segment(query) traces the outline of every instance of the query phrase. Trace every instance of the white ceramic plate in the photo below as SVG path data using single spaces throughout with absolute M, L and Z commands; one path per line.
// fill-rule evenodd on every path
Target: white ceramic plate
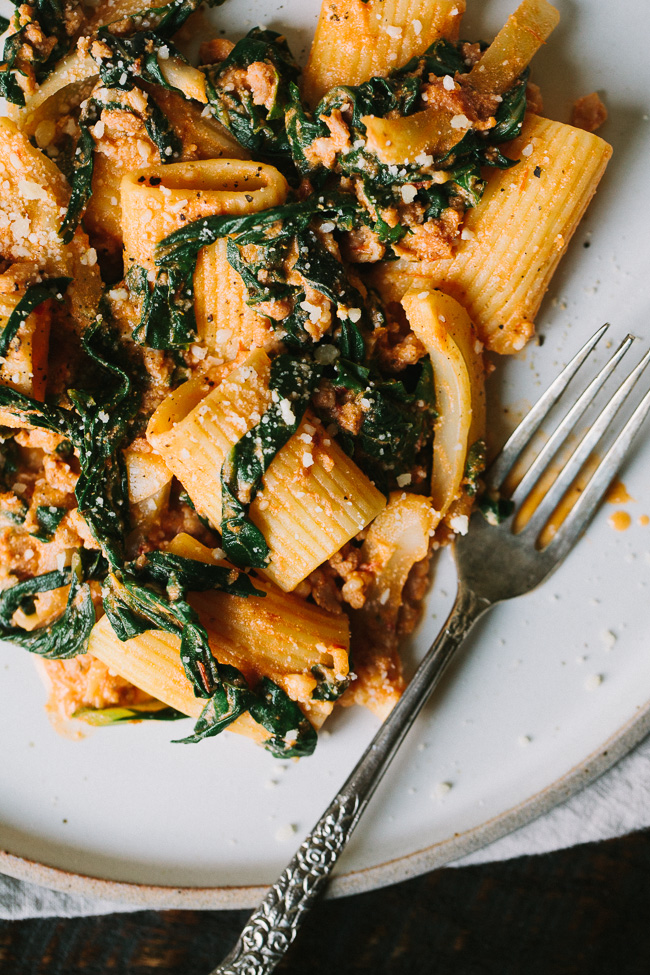
M 650 694 L 650 656 L 647 652 L 650 529 L 637 523 L 650 508 L 648 481 L 650 446 L 648 429 L 624 473 L 633 525 L 623 534 L 609 527 L 607 505 L 569 560 L 541 590 L 495 610 L 477 630 L 395 761 L 341 862 L 331 893 L 348 893 L 399 880 L 464 854 L 538 815 L 579 788 L 632 746 L 647 731 Z M 337 714 L 312 759 L 285 765 L 233 734 L 192 747 L 169 744 L 180 726 L 150 723 L 95 731 L 79 742 L 58 737 L 43 714 L 44 692 L 27 653 L 8 647 L 0 649 L 3 676 L 0 686 L 0 847 L 8 852 L 0 861 L 4 871 L 60 887 L 131 900 L 143 906 L 246 906 L 258 901 L 258 887 L 273 881 L 296 846 L 338 788 L 377 727 L 374 717 L 358 709 Z M 542 82 L 549 116 L 567 120 L 573 98 L 598 88 L 607 102 L 611 117 L 602 133 L 615 147 L 614 157 L 597 197 L 575 238 L 537 321 L 545 345 L 533 346 L 503 365 L 493 385 L 493 427 L 505 425 L 531 403 L 576 348 L 603 320 L 611 320 L 613 342 L 629 330 L 649 340 L 647 282 L 650 252 L 646 216 L 650 124 L 647 118 L 650 65 L 641 47 L 650 27 L 650 10 L 639 0 L 621 0 L 613 17 L 610 5 L 593 0 L 558 0 L 563 22 L 535 63 L 535 79 Z M 290 0 L 276 9 L 270 0 L 231 1 L 213 14 L 229 32 L 239 35 L 258 22 L 285 31 L 302 59 L 317 15 L 317 0 Z M 451 560 L 444 554 L 413 654 L 423 651 L 444 619 L 455 587 Z M 492 37 L 515 3 L 474 1 L 463 35 Z M 603 675 L 602 685 L 589 692 L 585 684 L 591 674 Z M 441 798 L 436 787 L 444 781 L 454 786 Z

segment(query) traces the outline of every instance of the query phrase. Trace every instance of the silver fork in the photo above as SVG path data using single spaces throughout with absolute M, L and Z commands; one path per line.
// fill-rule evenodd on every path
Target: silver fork
M 649 351 L 620 386 L 579 443 L 524 527 L 515 532 L 515 519 L 522 502 L 593 401 L 634 340 L 629 334 L 606 364 L 583 391 L 529 468 L 512 495 L 514 511 L 499 524 L 490 524 L 479 511 L 472 515 L 468 534 L 455 539 L 454 551 L 458 572 L 458 589 L 454 605 L 443 629 L 418 668 L 401 699 L 383 723 L 350 776 L 246 924 L 232 952 L 210 975 L 267 975 L 272 972 L 294 940 L 304 918 L 324 886 L 383 775 L 451 659 L 476 621 L 494 604 L 532 590 L 558 566 L 587 527 L 650 408 L 650 391 L 646 394 L 608 450 L 572 509 L 546 547 L 538 548 L 539 534 L 610 425 L 650 360 Z M 573 377 L 607 330 L 607 324 L 596 332 L 563 370 L 517 428 L 487 472 L 486 489 L 496 496 L 530 440 L 563 394 Z

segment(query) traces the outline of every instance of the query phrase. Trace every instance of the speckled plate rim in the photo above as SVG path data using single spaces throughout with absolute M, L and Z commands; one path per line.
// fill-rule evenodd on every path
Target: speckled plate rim
M 342 897 L 366 892 L 412 878 L 474 852 L 538 818 L 580 791 L 617 763 L 650 733 L 650 699 L 635 715 L 581 762 L 548 786 L 517 805 L 473 828 L 413 853 L 363 869 L 339 874 L 333 878 L 326 892 L 326 897 Z M 113 902 L 117 913 L 121 905 L 129 909 L 197 909 L 208 910 L 253 908 L 268 888 L 262 885 L 246 886 L 190 887 L 152 885 L 114 881 L 72 872 L 0 851 L 0 871 L 14 878 L 66 893 Z

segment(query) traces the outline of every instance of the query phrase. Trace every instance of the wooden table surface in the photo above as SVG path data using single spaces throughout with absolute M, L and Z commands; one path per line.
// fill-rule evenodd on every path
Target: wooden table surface
M 277 972 L 289 975 L 485 975 L 650 975 L 650 830 L 617 840 L 582 846 L 558 853 L 460 869 L 443 869 L 379 891 L 319 904 L 307 921 L 296 944 Z M 230 948 L 249 912 L 147 911 L 93 918 L 0 922 L 0 972 L 4 975 L 207 975 Z

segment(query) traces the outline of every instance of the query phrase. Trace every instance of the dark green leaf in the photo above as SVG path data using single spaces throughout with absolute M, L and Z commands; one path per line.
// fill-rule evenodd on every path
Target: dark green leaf
M 214 115 L 256 159 L 268 159 L 278 165 L 291 166 L 291 157 L 285 126 L 285 111 L 292 98 L 291 87 L 301 73 L 283 36 L 275 32 L 255 27 L 238 42 L 225 60 L 205 68 L 208 96 Z M 245 71 L 251 64 L 262 62 L 274 76 L 270 106 L 255 104 L 250 90 L 244 85 L 240 87 L 232 83 L 233 70 Z
M 470 446 L 467 454 L 464 478 L 465 478 L 465 491 L 472 498 L 476 495 L 478 487 L 478 481 L 486 466 L 486 444 L 484 440 L 480 439 Z
M 526 110 L 526 91 L 530 72 L 527 68 L 516 83 L 503 95 L 503 99 L 495 116 L 497 124 L 490 134 L 490 142 L 499 143 L 512 140 L 520 134 Z
M 59 571 L 53 571 L 18 583 L 0 592 L 0 625 L 10 625 L 15 612 L 27 605 L 33 604 L 33 596 L 39 593 L 50 591 L 63 587 L 70 582 L 70 568 Z
M 266 741 L 264 747 L 278 758 L 304 757 L 312 754 L 317 744 L 317 733 L 296 703 L 276 684 L 269 677 L 263 677 L 257 689 L 258 700 L 251 704 L 249 710 L 254 719 L 271 733 L 271 738 Z
M 58 277 L 47 280 L 42 283 L 29 286 L 25 294 L 20 300 L 12 312 L 4 328 L 0 334 L 0 356 L 6 356 L 12 341 L 21 327 L 36 307 L 51 299 L 62 301 L 67 288 L 72 279 L 67 277 Z
M 36 510 L 36 518 L 39 528 L 38 533 L 33 533 L 36 538 L 44 542 L 50 542 L 54 536 L 59 525 L 67 512 L 66 508 L 46 505 L 44 506 L 38 506 Z
M 347 677 L 342 680 L 334 679 L 331 673 L 318 665 L 315 665 L 311 670 L 318 683 L 311 696 L 313 700 L 322 701 L 334 701 L 338 700 L 350 684 L 350 678 Z
M 26 104 L 23 90 L 18 80 L 19 76 L 27 77 L 26 67 L 32 71 L 37 84 L 41 84 L 69 49 L 73 40 L 66 31 L 66 15 L 62 4 L 55 0 L 36 0 L 28 6 L 22 9 L 22 27 L 14 19 L 14 26 L 19 28 L 5 40 L 0 71 L 0 95 L 12 103 L 22 107 Z M 29 29 L 40 29 L 45 38 L 53 42 L 51 46 L 45 44 L 40 47 L 30 44 Z M 25 54 L 24 45 L 30 53 L 28 62 L 24 63 Z
M 90 588 L 87 583 L 79 582 L 80 564 L 77 558 L 77 569 L 60 573 L 50 573 L 17 585 L 2 593 L 4 599 L 0 613 L 0 637 L 47 659 L 66 659 L 86 652 L 89 637 L 96 618 Z M 61 617 L 49 625 L 29 631 L 9 623 L 14 612 L 25 604 L 30 608 L 29 601 L 38 592 L 49 591 L 64 585 L 70 580 L 70 589 L 66 608 Z M 23 587 L 19 593 L 14 592 L 19 586 Z
M 251 595 L 265 596 L 264 592 L 255 588 L 250 577 L 229 567 L 213 565 L 190 558 L 175 555 L 169 552 L 155 551 L 147 554 L 143 571 L 153 580 L 167 587 L 175 587 L 180 591 L 196 591 L 219 590 L 229 594 L 244 597 Z
M 206 704 L 202 713 L 197 721 L 192 735 L 178 741 L 178 743 L 195 743 L 206 738 L 215 736 L 225 729 L 238 717 L 250 708 L 251 703 L 255 700 L 254 696 L 240 672 L 233 667 L 221 664 L 219 668 L 221 677 L 221 684 L 215 691 Z
M 498 497 L 490 496 L 486 494 L 479 501 L 478 507 L 488 523 L 492 525 L 497 525 L 509 518 L 514 510 L 514 504 L 511 500 Z
M 80 128 L 80 133 L 74 156 L 70 198 L 67 210 L 59 232 L 64 243 L 68 243 L 72 240 L 73 236 L 92 193 L 92 182 L 94 163 L 94 140 L 88 126 L 97 122 L 100 113 L 94 100 L 89 98 L 89 105 L 86 111 L 79 120 Z

